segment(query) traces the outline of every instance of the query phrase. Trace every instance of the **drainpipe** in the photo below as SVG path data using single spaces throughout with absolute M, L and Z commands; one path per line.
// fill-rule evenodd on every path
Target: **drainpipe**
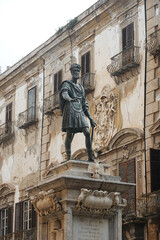
M 43 130 L 44 116 L 44 104 L 45 90 L 45 60 L 42 56 L 43 66 L 43 76 L 42 83 L 42 87 L 43 95 L 42 93 L 43 98 L 43 102 L 42 105 L 43 103 L 41 110 L 42 114 L 41 129 L 41 142 L 40 157 L 40 180 L 41 178 L 41 166 L 42 152 L 42 144 Z
M 146 199 L 146 204 L 147 202 L 148 202 L 148 198 L 147 193 L 148 195 L 147 186 L 147 164 L 146 160 L 147 162 L 146 155 L 146 92 L 147 76 L 147 15 L 146 0 L 144 0 L 144 7 L 145 23 L 145 53 L 144 58 L 145 56 L 145 61 L 144 78 L 144 153 L 145 169 L 145 189 Z M 149 239 L 148 236 L 149 238 L 148 229 L 148 220 L 146 225 L 147 229 L 147 240 Z M 147 207 L 147 203 L 146 205 L 146 209 Z

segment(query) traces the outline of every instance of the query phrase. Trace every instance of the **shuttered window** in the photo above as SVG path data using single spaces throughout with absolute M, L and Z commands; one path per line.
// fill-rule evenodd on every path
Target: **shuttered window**
M 58 92 L 59 91 L 60 91 L 62 80 L 62 70 L 61 70 L 55 74 L 54 75 L 54 93 Z
M 160 150 L 152 149 L 150 149 L 150 165 L 151 171 L 150 169 L 151 173 L 151 192 L 155 191 L 160 190 Z
M 7 105 L 6 108 L 6 123 L 13 121 L 12 120 L 12 103 L 11 103 Z
M 121 178 L 121 181 L 124 182 L 132 183 L 136 183 L 136 178 L 135 163 L 135 159 L 128 161 L 120 164 L 119 167 L 119 174 Z M 125 210 L 126 210 L 127 213 L 134 212 L 135 210 L 135 205 L 136 207 L 135 201 L 136 195 L 136 191 L 135 187 L 131 187 L 127 192 L 123 194 L 123 198 L 126 198 L 128 202 L 128 204 Z
M 134 40 L 134 26 L 132 22 L 131 24 L 130 24 L 124 28 L 122 30 L 122 50 L 124 50 L 132 46 L 133 46 Z
M 16 204 L 15 217 L 15 232 L 19 232 L 25 230 L 29 230 L 36 227 L 37 222 L 36 220 L 37 218 L 36 213 L 34 209 L 33 204 L 32 206 L 29 200 L 22 202 Z
M 36 87 L 33 88 L 28 91 L 28 113 L 27 118 L 28 116 L 28 121 L 31 121 L 35 119 L 36 109 Z
M 6 134 L 11 133 L 12 129 L 12 103 L 11 103 L 7 105 L 6 108 L 6 127 L 5 132 Z
M 90 51 L 86 53 L 81 57 L 81 72 L 82 76 L 87 73 L 90 73 Z
M 0 210 L 0 236 L 6 236 L 4 235 L 8 234 L 12 233 L 13 215 L 13 211 L 12 207 L 8 207 L 10 208 L 7 208 Z

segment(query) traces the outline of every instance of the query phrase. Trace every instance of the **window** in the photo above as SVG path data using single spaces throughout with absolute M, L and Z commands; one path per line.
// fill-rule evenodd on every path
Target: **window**
M 152 149 L 150 149 L 150 166 L 151 170 L 150 168 L 151 176 L 151 192 L 155 191 L 160 190 L 160 150 Z
M 36 111 L 36 87 L 33 88 L 28 91 L 28 110 L 27 119 L 29 122 L 35 119 Z
M 11 103 L 7 105 L 6 108 L 6 126 L 5 133 L 7 134 L 12 132 L 12 103 Z
M 136 181 L 135 161 L 135 160 L 134 159 L 120 164 L 119 167 L 119 173 L 122 182 L 135 183 Z M 135 187 L 131 187 L 123 196 L 125 198 L 126 198 L 128 203 L 126 209 L 125 209 L 127 213 L 135 212 L 135 208 L 136 204 L 135 201 L 136 195 L 136 191 Z
M 25 230 L 29 230 L 35 227 L 36 227 L 36 213 L 34 209 L 33 204 L 32 206 L 29 200 L 25 200 L 27 201 L 21 202 L 16 204 L 15 220 L 15 231 L 17 232 Z
M 59 90 L 60 92 L 60 89 L 62 81 L 62 70 L 61 70 L 55 74 L 54 75 L 54 94 L 58 92 Z
M 87 73 L 90 73 L 90 51 L 86 53 L 81 57 L 81 74 L 82 76 Z
M 1 210 L 0 211 L 0 236 L 6 236 L 4 235 L 8 234 L 12 233 L 12 209 L 10 206 L 9 208 L 5 208 Z
M 124 28 L 122 30 L 122 50 L 124 50 L 132 46 L 133 46 L 134 40 L 134 26 L 132 22 L 131 24 L 130 24 Z

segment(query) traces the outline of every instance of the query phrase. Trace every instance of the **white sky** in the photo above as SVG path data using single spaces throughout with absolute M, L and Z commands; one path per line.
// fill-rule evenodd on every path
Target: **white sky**
M 2 72 L 5 71 L 7 66 L 11 66 L 21 59 L 52 36 L 56 31 L 60 27 L 65 25 L 72 19 L 80 14 L 96 2 L 98 0 L 81 0 L 77 1 L 73 0 L 0 0 L 0 64 Z

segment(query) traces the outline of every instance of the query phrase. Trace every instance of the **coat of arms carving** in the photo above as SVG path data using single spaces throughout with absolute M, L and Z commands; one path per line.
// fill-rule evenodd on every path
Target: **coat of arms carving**
M 118 91 L 114 90 L 111 90 L 110 86 L 106 85 L 103 89 L 101 95 L 99 96 L 95 102 L 95 107 L 94 118 L 97 125 L 95 128 L 94 147 L 94 148 L 98 150 L 104 147 L 106 147 L 109 142 L 113 136 L 121 127 L 120 111 L 119 102 L 119 96 Z

